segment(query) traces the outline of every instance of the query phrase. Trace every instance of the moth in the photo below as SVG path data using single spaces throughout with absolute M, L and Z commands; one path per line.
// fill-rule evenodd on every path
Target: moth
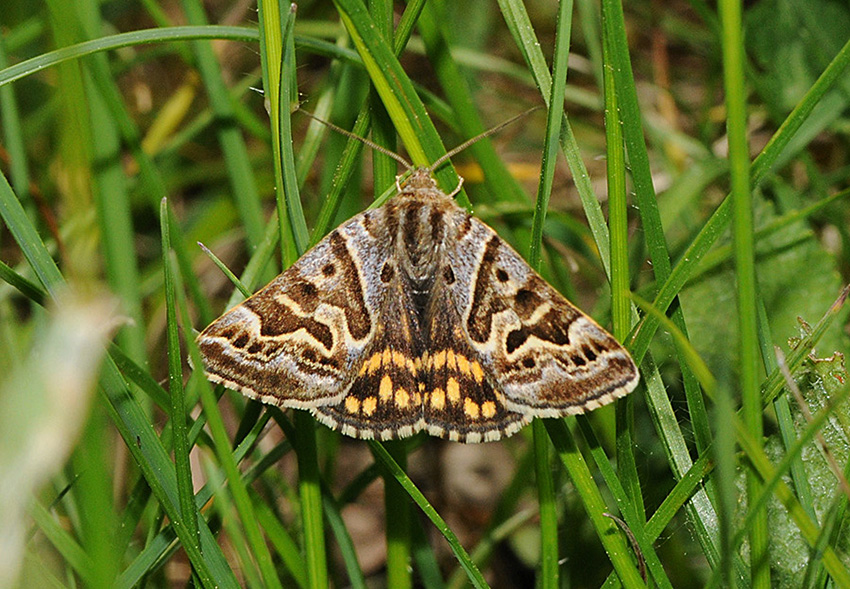
M 423 430 L 434 436 L 467 443 L 492 441 L 512 435 L 535 417 L 552 418 L 591 411 L 633 391 L 640 375 L 629 353 L 613 337 L 541 278 L 501 237 L 439 189 L 431 173 L 445 158 L 430 167 L 413 169 L 396 196 L 379 208 L 362 212 L 336 228 L 272 282 L 208 326 L 198 338 L 207 378 L 267 404 L 309 410 L 320 422 L 351 437 L 386 440 L 407 437 Z

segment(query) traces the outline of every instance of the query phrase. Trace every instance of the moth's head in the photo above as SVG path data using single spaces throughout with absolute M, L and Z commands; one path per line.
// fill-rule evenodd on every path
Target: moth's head
M 431 168 L 418 167 L 411 169 L 407 178 L 402 180 L 401 187 L 403 192 L 415 192 L 425 190 L 436 189 L 437 185 L 432 173 Z

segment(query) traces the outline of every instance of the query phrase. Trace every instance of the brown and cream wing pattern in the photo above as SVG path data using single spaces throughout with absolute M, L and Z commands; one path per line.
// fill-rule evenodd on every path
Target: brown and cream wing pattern
M 383 264 L 390 255 L 389 249 L 381 244 L 381 209 L 359 214 L 329 234 L 284 272 L 247 300 L 230 310 L 203 331 L 198 339 L 207 375 L 211 380 L 267 403 L 290 407 L 307 408 L 339 402 L 351 384 L 374 337 L 378 323 L 375 311 L 378 301 L 384 294 L 365 282 L 362 277 Z M 357 249 L 350 245 L 357 241 Z
M 457 224 L 457 234 L 447 252 L 448 263 L 459 278 L 451 294 L 460 313 L 460 326 L 470 346 L 504 398 L 507 409 L 536 417 L 553 417 L 589 411 L 627 394 L 635 388 L 639 379 L 637 368 L 627 351 L 610 335 L 548 284 L 503 240 L 488 226 L 471 216 L 466 222 Z

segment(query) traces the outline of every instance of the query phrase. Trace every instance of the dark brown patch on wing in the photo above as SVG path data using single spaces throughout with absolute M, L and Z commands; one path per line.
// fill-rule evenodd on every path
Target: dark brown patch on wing
M 544 301 L 543 297 L 538 293 L 536 287 L 538 282 L 543 282 L 535 277 L 524 287 L 519 290 L 514 299 L 516 312 L 523 321 L 529 319 L 534 312 Z
M 560 309 L 553 307 L 537 322 L 528 327 L 529 334 L 533 335 L 542 340 L 561 346 L 570 344 L 569 333 L 570 324 L 577 318 L 577 313 L 574 309 L 565 307 Z
M 445 284 L 450 286 L 455 283 L 456 278 L 454 272 L 450 266 L 446 266 L 443 270 L 443 279 Z
M 273 299 L 273 293 L 261 292 L 245 301 L 244 305 L 258 316 L 260 320 L 260 336 L 271 337 L 294 333 L 302 328 L 317 340 L 329 351 L 333 349 L 334 340 L 332 332 L 328 326 L 308 316 L 304 317 L 296 315 L 286 306 Z M 244 343 L 237 347 L 245 347 Z M 247 336 L 243 334 L 240 339 Z
M 498 237 L 492 236 L 487 243 L 476 275 L 476 281 L 467 324 L 467 329 L 470 336 L 475 342 L 482 343 L 487 341 L 490 334 L 493 315 L 506 308 L 504 302 L 495 297 L 492 291 L 491 282 L 500 242 Z
M 512 354 L 517 349 L 523 345 L 528 340 L 528 331 L 524 328 L 519 328 L 521 329 L 514 330 L 509 333 L 506 339 L 506 350 L 508 354 Z
M 333 254 L 338 262 L 341 272 L 342 287 L 335 290 L 328 298 L 329 302 L 343 309 L 348 327 L 349 332 L 354 339 L 361 340 L 369 334 L 372 326 L 369 311 L 366 305 L 357 267 L 347 248 L 345 239 L 335 230 L 329 237 Z
M 576 314 L 571 308 L 564 308 L 560 312 L 553 307 L 538 321 L 509 332 L 505 341 L 505 348 L 508 354 L 512 354 L 527 341 L 529 337 L 534 336 L 540 340 L 550 342 L 559 346 L 568 346 L 570 342 L 569 335 L 569 326 L 576 319 Z M 533 309 L 526 315 L 519 314 L 523 320 L 527 320 L 533 311 Z M 593 359 L 597 356 L 591 352 Z M 591 361 L 590 356 L 586 354 Z
M 390 200 L 385 206 L 385 220 L 384 229 L 386 233 L 390 238 L 391 244 L 395 244 L 398 234 L 400 212 L 398 202 L 395 200 Z
M 319 303 L 319 291 L 315 285 L 306 281 L 300 281 L 295 283 L 287 290 L 285 294 L 298 305 L 301 310 L 306 313 L 314 313 Z

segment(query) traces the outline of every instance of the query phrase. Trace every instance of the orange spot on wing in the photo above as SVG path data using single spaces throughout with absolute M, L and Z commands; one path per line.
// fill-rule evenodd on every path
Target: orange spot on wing
M 377 408 L 377 399 L 373 396 L 369 396 L 363 400 L 362 405 L 362 411 L 366 416 L 370 416 L 374 413 Z
M 435 388 L 429 395 L 429 400 L 431 407 L 437 410 L 443 410 L 445 407 L 446 398 L 445 397 L 445 392 L 440 388 Z
M 481 406 L 481 413 L 485 418 L 489 419 L 495 416 L 496 412 L 496 404 L 492 401 L 485 401 Z
M 346 410 L 350 413 L 357 413 L 360 409 L 360 401 L 356 397 L 350 396 L 345 399 L 345 406 Z
M 381 401 L 386 402 L 390 400 L 392 396 L 392 390 L 393 386 L 392 381 L 389 375 L 384 375 L 380 383 L 379 388 L 379 397 Z
M 408 406 L 410 401 L 410 396 L 405 389 L 399 388 L 395 393 L 395 402 L 398 407 L 405 410 Z
M 446 392 L 449 401 L 454 404 L 460 401 L 460 394 L 459 385 L 456 379 L 452 377 L 448 379 L 447 383 Z
M 468 397 L 464 401 L 464 412 L 469 418 L 473 420 L 477 420 L 480 413 L 480 406 Z
M 456 356 L 457 367 L 460 372 L 465 375 L 470 375 L 470 362 L 464 355 L 458 354 Z
M 476 382 L 482 382 L 484 375 L 483 370 L 481 366 L 476 360 L 471 363 L 471 373 Z

